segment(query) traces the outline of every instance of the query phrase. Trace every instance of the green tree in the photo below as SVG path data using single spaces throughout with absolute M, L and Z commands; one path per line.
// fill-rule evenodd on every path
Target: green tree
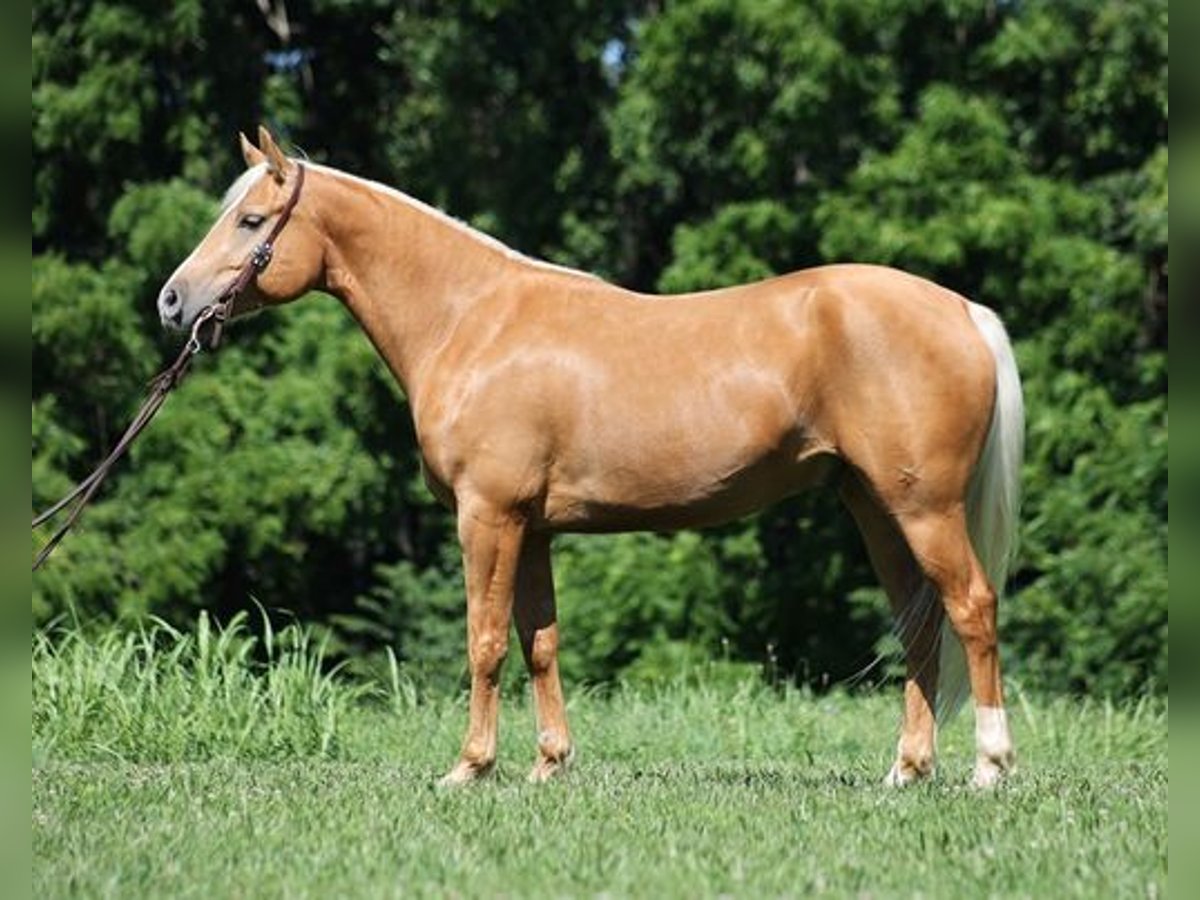
M 33 7 L 33 501 L 56 498 L 107 450 L 172 341 L 160 336 L 152 302 L 160 284 L 206 229 L 219 193 L 241 168 L 234 135 L 264 120 L 302 153 L 406 189 L 530 252 L 591 268 L 633 287 L 677 291 L 715 287 L 835 259 L 885 262 L 925 274 L 1000 310 L 1017 340 L 1030 414 L 1023 548 L 1004 613 L 1005 647 L 1027 685 L 1124 693 L 1166 684 L 1166 299 L 1168 251 L 1167 16 L 1165 0 L 994 3 L 989 0 L 821 0 L 809 3 L 691 0 L 670 4 L 476 0 L 395 7 L 372 0 L 315 0 L 287 6 L 287 26 L 248 3 L 38 0 Z M 35 624 L 68 610 L 104 621 L 153 614 L 184 623 L 202 606 L 226 617 L 256 601 L 329 627 L 340 651 L 364 663 L 385 643 L 432 684 L 452 683 L 462 675 L 462 583 L 451 518 L 425 491 L 405 401 L 346 313 L 325 299 L 240 322 L 217 358 L 205 358 L 32 588 Z M 652 675 L 718 651 L 820 684 L 864 666 L 888 617 L 854 529 L 832 495 L 815 493 L 706 533 L 562 540 L 558 552 L 566 667 L 572 677 L 601 682 L 626 671 Z
M 51 247 L 76 257 L 102 259 L 109 247 L 103 235 L 108 212 L 131 183 L 155 181 L 177 175 L 213 191 L 231 176 L 232 156 L 213 152 L 215 147 L 227 145 L 232 132 L 257 116 L 262 54 L 269 36 L 255 26 L 259 14 L 251 4 L 179 0 L 167 6 L 140 2 L 40 0 L 33 5 L 33 251 Z

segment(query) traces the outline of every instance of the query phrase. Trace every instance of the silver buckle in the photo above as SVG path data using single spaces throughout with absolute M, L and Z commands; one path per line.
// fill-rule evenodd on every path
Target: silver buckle
M 263 271 L 271 261 L 273 254 L 273 247 L 271 243 L 264 242 L 257 245 L 254 249 L 251 256 L 251 263 L 254 269 L 258 272 Z

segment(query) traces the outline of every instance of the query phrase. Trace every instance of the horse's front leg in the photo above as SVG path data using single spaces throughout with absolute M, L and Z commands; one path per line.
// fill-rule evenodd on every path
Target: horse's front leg
M 542 782 L 565 770 L 573 753 L 557 662 L 558 634 L 555 597 L 550 556 L 550 535 L 534 533 L 526 536 L 521 552 L 516 591 L 515 615 L 519 639 L 531 680 L 536 719 L 538 756 L 529 777 L 531 781 Z
M 457 764 L 442 780 L 442 785 L 457 785 L 470 782 L 490 771 L 496 760 L 499 707 L 499 677 L 507 649 L 517 569 L 525 527 L 519 517 L 481 504 L 459 504 L 458 530 L 463 553 L 468 615 L 468 650 L 471 682 L 468 727 Z

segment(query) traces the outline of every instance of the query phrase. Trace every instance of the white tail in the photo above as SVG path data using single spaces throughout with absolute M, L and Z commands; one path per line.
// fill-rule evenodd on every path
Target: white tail
M 982 305 L 971 303 L 969 309 L 971 317 L 991 351 L 996 364 L 996 398 L 988 436 L 968 490 L 967 505 L 968 529 L 974 550 L 997 596 L 1002 594 L 1015 548 L 1020 498 L 1020 478 L 1024 447 L 1024 408 L 1020 380 L 1011 345 L 1003 325 L 995 313 Z M 964 649 L 946 618 L 941 629 L 938 695 L 938 719 L 944 720 L 960 707 L 970 690 Z

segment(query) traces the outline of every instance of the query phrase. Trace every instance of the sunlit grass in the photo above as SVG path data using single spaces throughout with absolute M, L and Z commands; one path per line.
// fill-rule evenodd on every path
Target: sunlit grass
M 180 633 L 162 621 L 132 632 L 109 631 L 90 636 L 78 630 L 60 629 L 35 635 L 33 645 L 33 759 L 60 757 L 168 762 L 205 760 L 218 757 L 280 759 L 301 756 L 337 756 L 339 726 L 368 690 L 342 681 L 323 662 L 324 649 L 306 629 L 291 627 L 276 633 L 265 618 L 261 636 L 251 635 L 243 615 L 219 630 L 202 614 L 193 633 Z
M 447 792 L 433 787 L 456 753 L 466 712 L 462 698 L 420 698 L 396 671 L 385 686 L 359 687 L 326 670 L 319 643 L 303 631 L 253 638 L 243 624 L 218 632 L 202 622 L 193 635 L 158 627 L 127 635 L 63 633 L 34 640 L 33 888 L 35 896 L 574 896 L 606 893 L 612 896 L 1154 896 L 1166 892 L 1167 728 L 1165 704 L 1041 701 L 1016 693 L 1011 713 L 1021 755 L 1018 775 L 993 795 L 966 787 L 971 761 L 970 716 L 963 716 L 942 736 L 942 771 L 929 785 L 896 793 L 879 784 L 893 748 L 899 700 L 889 691 L 863 697 L 772 690 L 754 683 L 695 683 L 600 693 L 572 688 L 570 714 L 579 745 L 578 764 L 563 782 L 537 787 L 523 781 L 533 755 L 533 727 L 526 697 L 509 697 L 503 718 L 501 763 L 496 777 L 471 789 Z

